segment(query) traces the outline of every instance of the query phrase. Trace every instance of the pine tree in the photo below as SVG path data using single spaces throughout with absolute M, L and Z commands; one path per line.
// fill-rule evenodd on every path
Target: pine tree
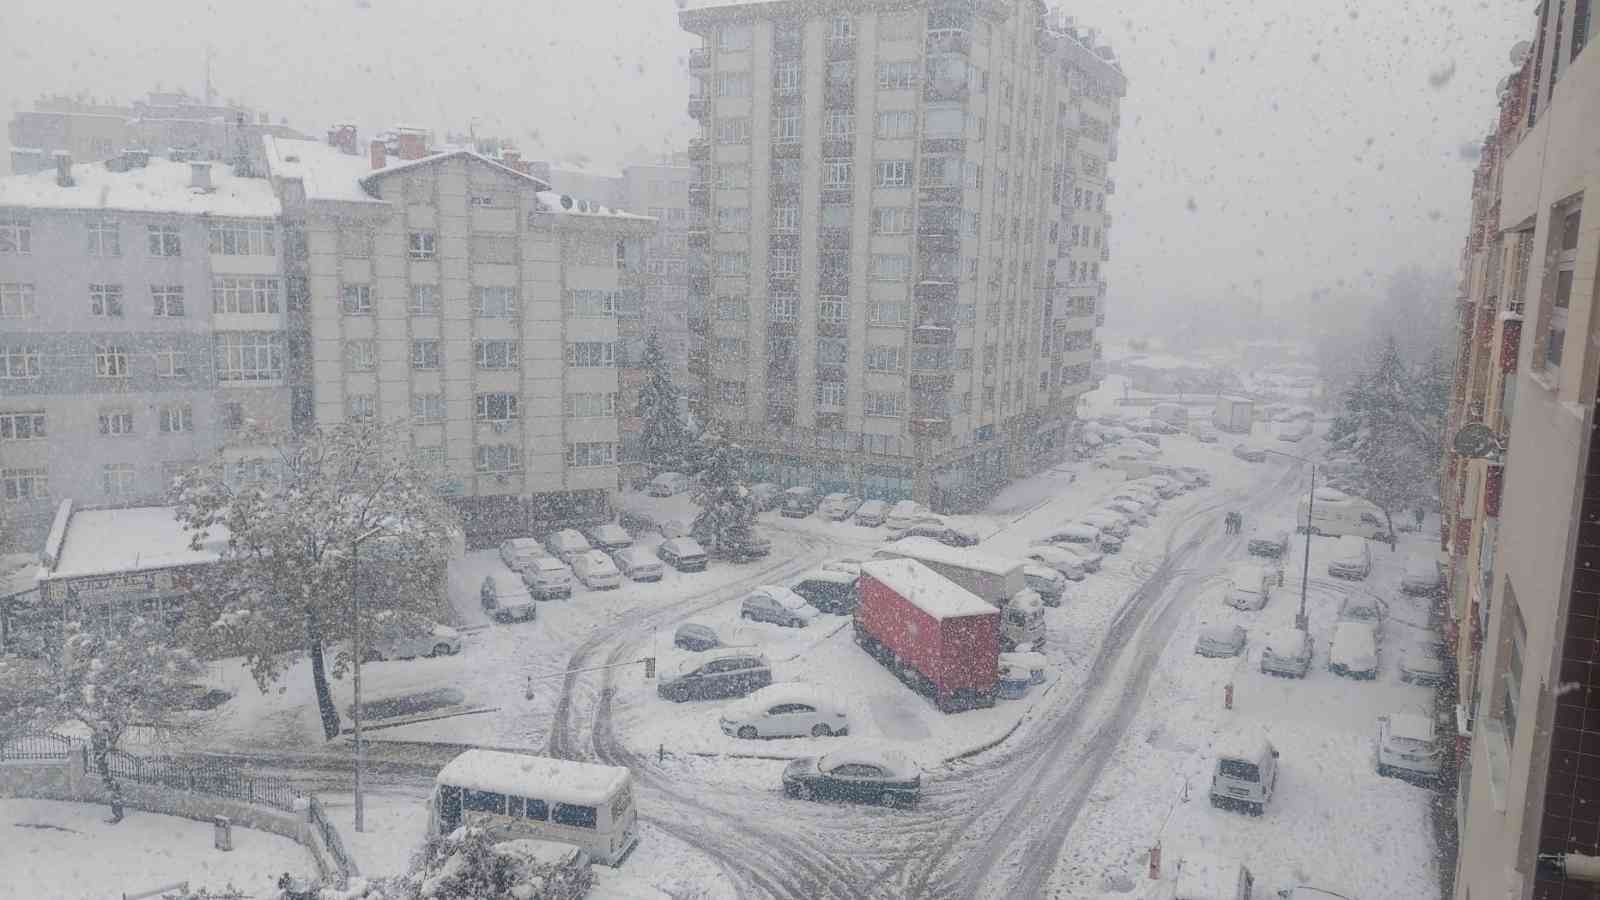
M 1395 340 L 1391 337 L 1373 354 L 1345 396 L 1345 413 L 1330 428 L 1329 443 L 1350 453 L 1357 465 L 1350 485 L 1366 499 L 1384 509 L 1392 534 L 1394 513 L 1424 503 L 1434 487 L 1443 423 L 1443 406 L 1431 395 L 1440 389 L 1435 378 L 1413 372 L 1402 357 Z
M 640 388 L 637 413 L 640 419 L 640 450 L 651 475 L 672 471 L 682 471 L 690 442 L 690 432 L 682 411 L 682 394 L 672 380 L 667 360 L 659 345 L 656 335 L 652 333 L 647 339 L 642 358 L 647 378 Z
M 759 507 L 747 484 L 747 469 L 744 448 L 723 440 L 719 433 L 709 429 L 702 435 L 699 445 L 703 466 L 696 477 L 693 499 L 701 508 L 691 527 L 692 536 L 712 554 L 736 557 L 759 541 L 754 528 Z

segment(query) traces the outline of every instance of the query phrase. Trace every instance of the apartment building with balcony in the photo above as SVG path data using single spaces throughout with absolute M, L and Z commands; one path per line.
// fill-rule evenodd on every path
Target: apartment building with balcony
M 1473 219 L 1463 256 L 1460 296 L 1460 338 L 1450 431 L 1482 424 L 1504 449 L 1467 457 L 1449 451 L 1443 461 L 1443 546 L 1450 563 L 1450 634 L 1457 651 L 1458 856 L 1454 896 L 1568 899 L 1600 897 L 1600 889 L 1537 863 L 1540 854 L 1600 855 L 1600 582 L 1600 444 L 1595 435 L 1600 353 L 1596 351 L 1596 273 L 1600 247 L 1600 56 L 1588 48 L 1597 31 L 1587 2 L 1539 4 L 1529 52 L 1501 86 L 1499 115 L 1473 178 Z
M 290 235 L 290 367 L 298 376 L 291 420 L 300 430 L 367 415 L 405 423 L 405 440 L 463 514 L 469 541 L 481 543 L 602 514 L 619 486 L 619 299 L 630 293 L 626 278 L 655 229 L 655 220 L 550 190 L 514 152 L 492 158 L 464 149 L 435 150 L 426 131 L 399 129 L 371 142 L 365 155 L 349 153 L 350 141 L 314 142 L 265 138 L 265 156 L 272 181 L 283 198 L 285 226 Z
M 59 501 L 70 498 L 83 507 L 161 504 L 176 471 L 222 452 L 245 471 L 261 455 L 260 432 L 287 427 L 289 403 L 284 362 L 285 307 L 280 203 L 266 180 L 238 176 L 227 166 L 128 153 L 103 163 L 75 164 L 61 152 L 52 171 L 0 178 L 0 514 L 8 521 L 8 543 L 39 547 Z
M 1103 311 L 1110 219 L 1107 209 L 1125 79 L 1110 50 L 1036 2 L 853 2 L 824 9 L 797 1 L 734 3 L 720 1 L 686 7 L 679 22 L 705 42 L 689 57 L 695 88 L 688 109 L 702 129 L 690 147 L 690 250 L 688 304 L 706 349 L 690 355 L 690 372 L 704 385 L 705 409 L 730 435 L 752 447 L 755 476 L 886 498 L 914 497 L 946 510 L 977 503 L 990 487 L 1056 460 L 1066 451 L 1078 397 L 1096 383 L 1094 329 Z

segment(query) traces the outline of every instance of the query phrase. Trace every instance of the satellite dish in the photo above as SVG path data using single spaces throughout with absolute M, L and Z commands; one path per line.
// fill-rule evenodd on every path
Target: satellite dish
M 1455 452 L 1465 457 L 1481 459 L 1499 460 L 1504 451 L 1497 434 L 1485 424 L 1475 423 L 1466 426 L 1458 431 L 1452 441 Z
M 1513 45 L 1509 52 L 1509 58 L 1512 65 L 1521 67 L 1531 48 L 1531 42 L 1526 40 L 1522 40 Z
M 573 200 L 570 195 L 563 194 L 560 199 L 560 204 L 563 209 L 570 210 L 573 206 Z

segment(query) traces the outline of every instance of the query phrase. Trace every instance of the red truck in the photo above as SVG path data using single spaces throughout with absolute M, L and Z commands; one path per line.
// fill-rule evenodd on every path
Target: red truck
M 940 710 L 947 712 L 993 706 L 997 691 L 1000 611 L 976 595 L 913 559 L 886 559 L 861 565 L 860 602 L 854 614 L 855 642 L 914 689 L 931 696 Z

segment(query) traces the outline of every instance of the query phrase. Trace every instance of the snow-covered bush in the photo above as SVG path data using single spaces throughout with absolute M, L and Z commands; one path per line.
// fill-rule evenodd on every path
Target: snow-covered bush
M 462 828 L 449 835 L 429 840 L 417 854 L 408 873 L 397 878 L 354 883 L 345 891 L 323 890 L 319 900 L 581 900 L 593 885 L 593 874 L 582 855 L 550 842 L 522 839 L 497 841 L 481 828 Z

